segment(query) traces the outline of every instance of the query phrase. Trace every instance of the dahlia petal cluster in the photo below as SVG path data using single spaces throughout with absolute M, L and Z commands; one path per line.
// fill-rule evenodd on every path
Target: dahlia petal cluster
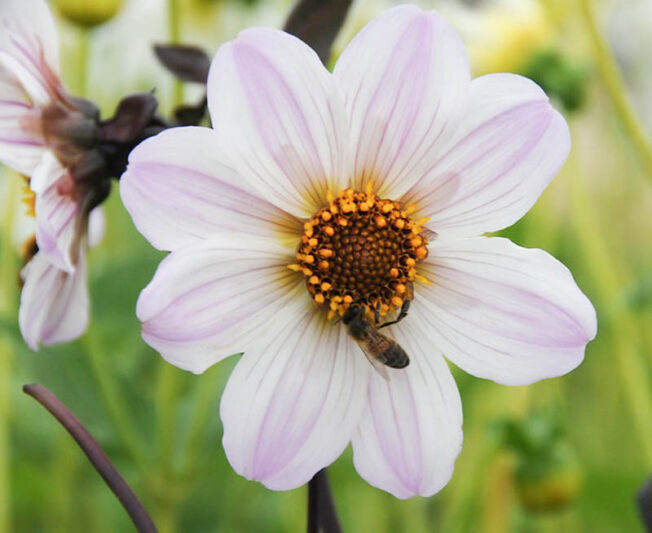
M 66 91 L 59 78 L 58 37 L 52 16 L 44 0 L 3 0 L 0 6 L 0 161 L 29 178 L 29 193 L 36 224 L 36 245 L 25 258 L 27 263 L 21 274 L 24 285 L 19 314 L 20 329 L 28 345 L 35 350 L 42 344 L 50 344 L 75 339 L 85 330 L 88 322 L 88 297 L 86 283 L 85 253 L 88 245 L 87 231 L 88 219 L 80 208 L 82 200 L 70 174 L 69 166 L 77 162 L 81 155 L 76 148 L 66 142 L 66 137 L 78 135 L 81 129 L 87 129 L 95 109 L 88 109 L 84 102 L 71 97 Z M 98 212 L 90 218 L 102 217 Z
M 169 252 L 136 305 L 144 339 L 172 364 L 198 374 L 233 353 L 243 353 L 228 381 L 220 406 L 227 458 L 238 473 L 274 489 L 290 489 L 305 483 L 352 444 L 356 470 L 370 483 L 401 498 L 437 493 L 449 480 L 463 441 L 461 399 L 444 356 L 469 374 L 509 385 L 523 385 L 569 372 L 582 362 L 586 345 L 596 334 L 596 313 L 566 267 L 542 250 L 522 248 L 505 239 L 482 236 L 513 224 L 527 212 L 564 163 L 570 148 L 569 127 L 536 83 L 512 74 L 492 74 L 471 80 L 463 42 L 441 15 L 402 5 L 381 14 L 353 39 L 330 74 L 307 44 L 279 30 L 253 27 L 220 48 L 212 63 L 208 83 L 208 102 L 213 128 L 190 127 L 170 129 L 136 147 L 120 183 L 121 196 L 136 225 L 155 247 Z M 349 305 L 364 305 L 366 321 L 376 329 L 407 308 L 408 316 L 380 331 L 403 348 L 411 360 L 406 369 L 387 369 L 389 380 L 375 372 L 341 320 Z M 373 280 L 362 272 L 381 272 Z

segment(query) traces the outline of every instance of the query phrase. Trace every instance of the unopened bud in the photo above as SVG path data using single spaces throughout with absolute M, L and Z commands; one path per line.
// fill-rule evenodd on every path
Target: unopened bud
M 86 28 L 91 28 L 102 24 L 108 21 L 116 15 L 120 10 L 124 0 L 55 0 L 55 4 L 58 11 L 62 16 L 74 24 Z

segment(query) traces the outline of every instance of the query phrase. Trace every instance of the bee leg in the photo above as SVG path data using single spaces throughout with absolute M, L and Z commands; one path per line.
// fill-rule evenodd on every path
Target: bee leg
M 402 305 L 399 314 L 395 320 L 385 323 L 379 326 L 378 329 L 395 324 L 399 322 L 408 315 L 408 311 L 410 306 L 410 300 L 405 300 Z
M 378 324 L 380 321 L 380 301 L 377 301 L 374 310 L 374 319 L 376 324 Z

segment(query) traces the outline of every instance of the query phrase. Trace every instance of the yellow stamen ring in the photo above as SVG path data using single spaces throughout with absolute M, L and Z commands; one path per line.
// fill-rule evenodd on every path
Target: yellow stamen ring
M 404 208 L 399 202 L 376 197 L 371 182 L 364 191 L 346 189 L 336 196 L 328 191 L 327 197 L 328 205 L 316 212 L 306 224 L 296 254 L 297 264 L 289 265 L 290 269 L 305 274 L 307 290 L 315 302 L 329 310 L 329 317 L 342 316 L 351 303 L 365 307 L 371 315 L 377 308 L 381 316 L 395 312 L 407 301 L 411 299 L 413 281 L 425 279 L 416 273 L 416 264 L 427 257 L 427 239 L 422 233 L 422 228 L 427 219 L 414 222 L 409 216 L 417 209 L 413 204 Z

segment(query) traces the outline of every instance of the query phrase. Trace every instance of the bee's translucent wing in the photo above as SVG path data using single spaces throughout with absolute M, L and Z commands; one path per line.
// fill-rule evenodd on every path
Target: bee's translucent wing
M 384 380 L 389 381 L 390 377 L 386 366 L 382 363 L 375 357 L 372 349 L 368 342 L 362 341 L 358 341 L 358 344 L 367 359 L 370 363 L 374 369 Z

